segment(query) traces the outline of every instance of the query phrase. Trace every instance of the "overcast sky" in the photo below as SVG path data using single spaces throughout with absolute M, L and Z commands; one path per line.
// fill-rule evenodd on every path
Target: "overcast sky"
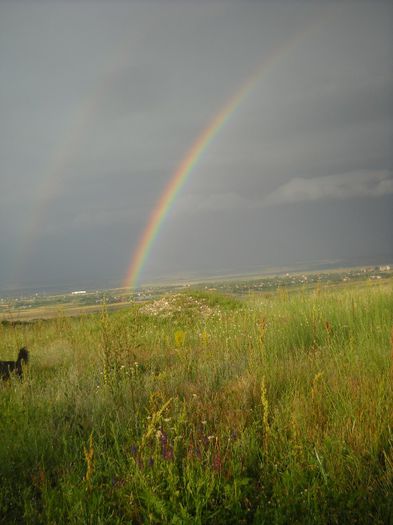
M 321 260 L 380 258 L 381 262 L 393 261 L 393 70 L 393 4 L 380 1 L 361 2 L 165 1 L 52 1 L 40 2 L 0 1 L 0 290 L 18 286 L 103 284 L 124 280 L 133 252 L 156 203 L 187 151 L 227 100 L 234 95 L 260 64 L 267 63 L 255 85 L 203 153 L 166 218 L 141 275 L 141 282 L 160 277 L 248 271 L 268 266 L 284 266 Z

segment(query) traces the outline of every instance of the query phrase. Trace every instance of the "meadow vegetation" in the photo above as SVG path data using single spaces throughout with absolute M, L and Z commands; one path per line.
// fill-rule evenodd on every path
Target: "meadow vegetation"
M 17 378 L 0 385 L 0 522 L 50 524 L 150 523 L 187 524 L 388 523 L 393 521 L 393 288 L 391 280 L 330 288 L 316 287 L 289 293 L 285 288 L 269 294 L 252 294 L 242 299 L 199 291 L 179 293 L 110 313 L 103 307 L 100 314 L 15 324 L 0 324 L 0 359 L 15 359 L 19 346 L 30 348 L 30 364 L 21 383 Z

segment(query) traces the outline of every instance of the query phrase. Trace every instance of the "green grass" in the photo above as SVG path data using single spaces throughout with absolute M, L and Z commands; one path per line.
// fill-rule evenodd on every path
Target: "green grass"
M 393 289 L 390 281 L 376 285 L 350 285 L 332 289 L 310 289 L 288 294 L 284 288 L 270 295 L 251 295 L 241 302 L 229 296 L 194 291 L 165 297 L 150 304 L 133 306 L 120 312 L 70 318 L 63 317 L 26 324 L 0 324 L 0 358 L 14 360 L 19 346 L 28 345 L 32 358 L 22 383 L 15 379 L 0 385 L 0 522 L 49 524 L 70 523 L 272 524 L 303 523 L 393 523 L 393 359 Z

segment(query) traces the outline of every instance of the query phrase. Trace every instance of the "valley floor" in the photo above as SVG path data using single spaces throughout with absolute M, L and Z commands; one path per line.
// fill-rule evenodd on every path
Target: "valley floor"
M 190 290 L 170 294 L 112 312 L 106 309 L 73 317 L 60 314 L 46 321 L 0 324 L 0 359 L 15 359 L 19 347 L 28 346 L 31 358 L 21 382 L 16 377 L 0 385 L 0 523 L 81 523 L 261 524 L 318 523 L 330 524 L 363 523 L 384 524 L 393 522 L 393 280 L 388 280 L 291 290 L 284 287 L 265 293 L 251 293 L 240 299 L 227 294 Z

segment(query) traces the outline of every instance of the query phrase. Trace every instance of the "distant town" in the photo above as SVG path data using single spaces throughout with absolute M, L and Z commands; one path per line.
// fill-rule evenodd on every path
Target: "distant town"
M 326 287 L 358 281 L 381 281 L 393 278 L 393 264 L 372 266 L 313 272 L 287 272 L 277 275 L 223 278 L 215 280 L 197 281 L 186 281 L 179 283 L 146 286 L 134 291 L 122 288 L 103 290 L 74 290 L 70 292 L 58 294 L 38 293 L 31 295 L 22 295 L 18 297 L 0 297 L 0 319 L 18 318 L 22 319 L 53 317 L 59 315 L 76 315 L 97 311 L 104 305 L 110 309 L 117 309 L 125 307 L 133 302 L 142 302 L 151 300 L 171 292 L 191 288 L 198 290 L 213 290 L 238 296 L 243 296 L 255 293 L 271 293 L 280 289 L 285 289 L 289 292 L 302 288 L 306 290 L 318 287 Z

